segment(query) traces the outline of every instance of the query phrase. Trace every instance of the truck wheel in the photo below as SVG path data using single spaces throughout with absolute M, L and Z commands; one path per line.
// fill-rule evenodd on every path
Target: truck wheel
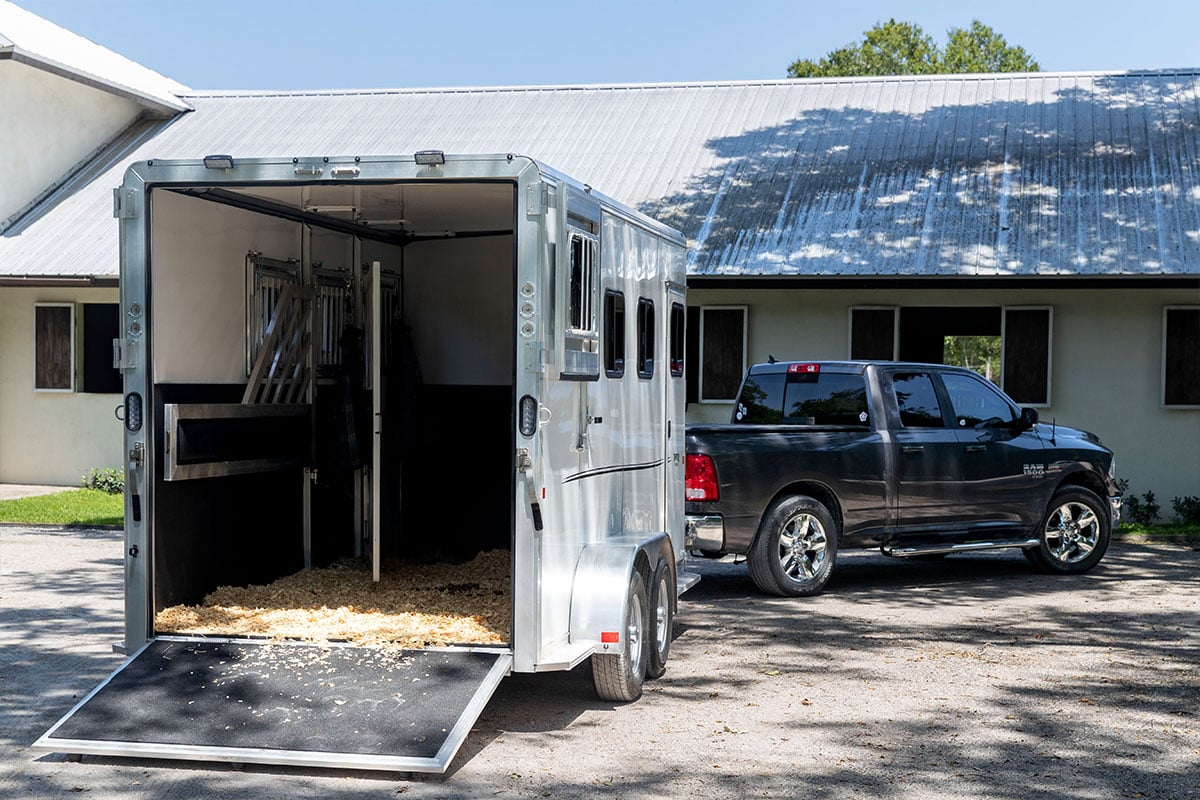
M 1088 571 L 1100 561 L 1107 549 L 1111 533 L 1111 519 L 1104 503 L 1092 491 L 1079 487 L 1070 487 L 1056 493 L 1051 500 L 1039 534 L 1039 546 L 1024 551 L 1028 559 L 1037 567 L 1047 573 L 1078 574 Z
M 648 628 L 647 665 L 646 674 L 648 678 L 659 678 L 665 673 L 672 635 L 675 588 L 671 570 L 666 559 L 660 556 L 650 583 Z
M 647 667 L 647 644 L 646 640 L 647 620 L 647 597 L 646 586 L 639 572 L 635 571 L 630 579 L 624 628 L 621 633 L 622 637 L 620 653 L 595 653 L 591 658 L 594 684 L 598 696 L 605 701 L 628 702 L 635 700 L 641 695 Z
M 838 537 L 836 525 L 828 509 L 813 497 L 794 496 L 781 499 L 769 508 L 763 519 L 758 536 L 748 556 L 748 565 L 751 577 L 758 588 L 764 592 L 784 596 L 806 596 L 819 593 L 828 582 L 836 560 Z

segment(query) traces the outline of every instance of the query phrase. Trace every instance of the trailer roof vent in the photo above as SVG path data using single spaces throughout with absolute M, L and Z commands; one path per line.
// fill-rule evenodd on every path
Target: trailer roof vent
M 233 157 L 230 155 L 208 155 L 203 158 L 203 163 L 205 168 L 215 170 L 229 170 L 234 168 L 235 164 Z
M 439 166 L 445 164 L 445 155 L 443 151 L 439 150 L 424 150 L 414 153 L 415 162 L 419 165 L 428 166 Z

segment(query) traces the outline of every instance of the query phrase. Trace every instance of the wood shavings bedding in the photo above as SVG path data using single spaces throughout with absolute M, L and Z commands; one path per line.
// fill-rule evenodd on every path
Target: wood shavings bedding
M 369 566 L 357 561 L 339 561 L 327 568 L 304 570 L 264 586 L 218 587 L 198 606 L 178 605 L 163 609 L 154 616 L 158 633 L 269 637 L 315 641 L 346 641 L 362 645 L 414 648 L 455 644 L 495 645 L 509 643 L 511 608 L 509 551 L 499 550 L 482 553 L 465 564 L 418 564 L 386 559 L 381 566 L 381 581 L 373 583 Z

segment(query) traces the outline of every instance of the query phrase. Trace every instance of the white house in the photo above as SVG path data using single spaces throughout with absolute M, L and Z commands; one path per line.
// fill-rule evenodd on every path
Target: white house
M 1118 453 L 1118 469 L 1138 493 L 1152 489 L 1166 508 L 1173 496 L 1200 495 L 1200 71 L 944 76 L 678 84 L 295 92 L 193 92 L 147 72 L 117 84 L 97 79 L 88 64 L 40 69 L 27 55 L 0 62 L 0 99 L 15 90 L 82 98 L 11 146 L 39 161 L 55 127 L 68 127 L 59 168 L 46 168 L 20 198 L 2 198 L 7 221 L 0 237 L 0 481 L 75 481 L 89 467 L 120 462 L 120 428 L 111 415 L 117 394 L 91 394 L 78 366 L 89 358 L 87 303 L 114 303 L 118 250 L 111 195 L 129 161 L 151 158 L 409 154 L 430 147 L 450 152 L 522 152 L 593 181 L 596 188 L 683 230 L 689 238 L 689 420 L 725 420 L 744 365 L 769 358 L 888 358 L 942 361 L 946 337 L 984 336 L 1002 351 L 994 379 L 1044 418 L 1094 430 Z M 39 387 L 44 380 L 66 382 L 54 360 L 67 314 L 56 303 L 69 303 L 78 337 L 72 387 Z M 0 0 L 0 34 L 19 46 L 10 18 L 30 17 Z M 113 119 L 86 136 L 95 107 Z

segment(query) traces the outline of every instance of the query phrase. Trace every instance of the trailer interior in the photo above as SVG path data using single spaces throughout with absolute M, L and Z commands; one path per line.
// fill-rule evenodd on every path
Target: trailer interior
M 513 512 L 515 253 L 515 184 L 502 181 L 438 182 L 354 185 L 284 186 L 159 186 L 150 193 L 148 342 L 155 473 L 152 500 L 146 508 L 153 537 L 152 608 L 198 604 L 217 587 L 262 585 L 302 570 L 356 561 L 372 569 L 405 563 L 467 564 L 482 552 L 511 551 Z

